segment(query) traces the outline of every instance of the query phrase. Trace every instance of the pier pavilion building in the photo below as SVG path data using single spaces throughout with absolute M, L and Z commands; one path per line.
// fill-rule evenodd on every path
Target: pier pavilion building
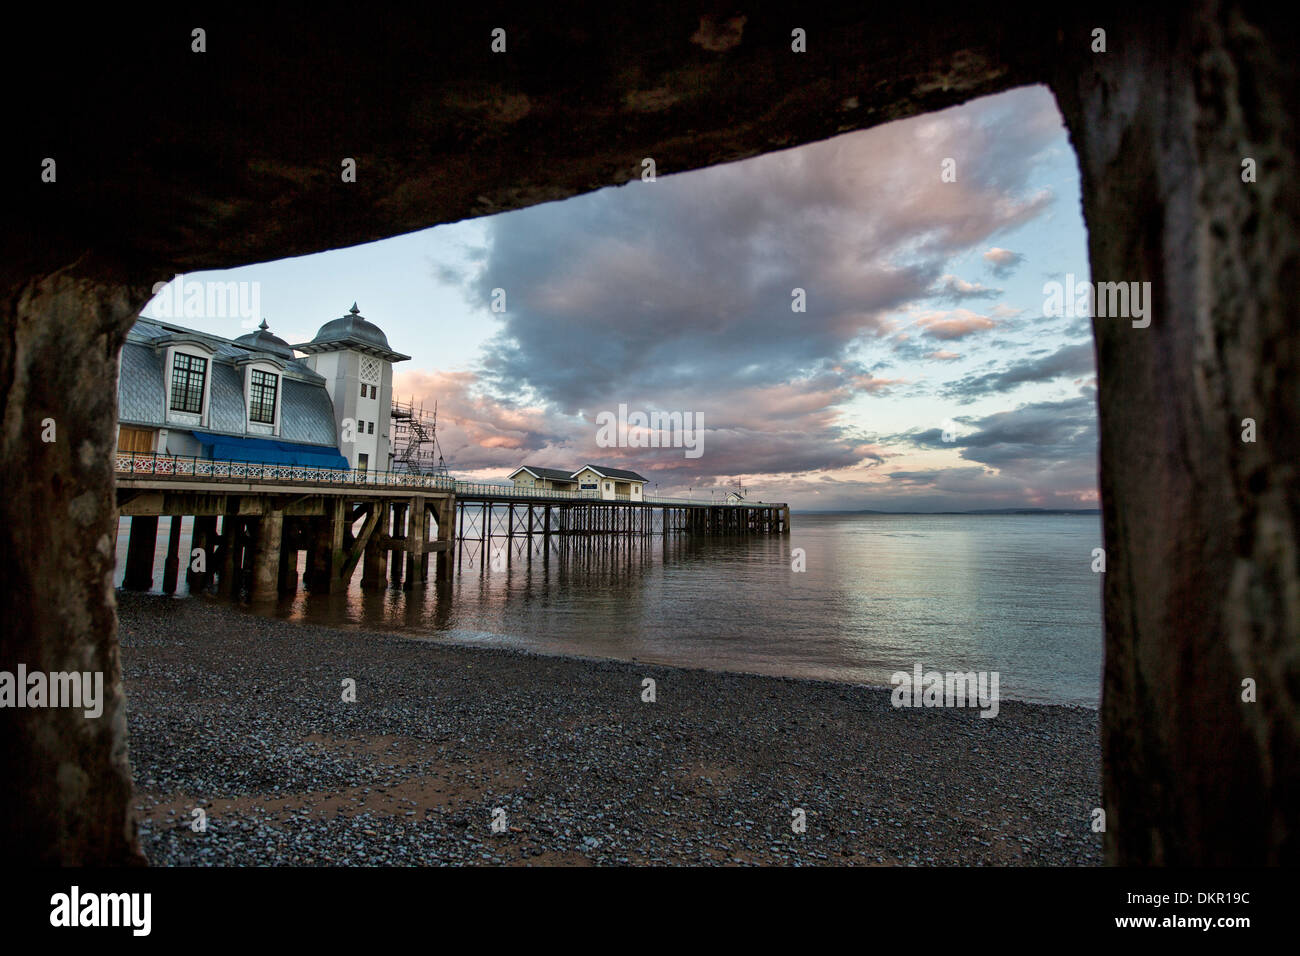
M 391 456 L 392 364 L 410 358 L 391 349 L 382 330 L 361 316 L 355 303 L 347 315 L 326 323 L 310 342 L 292 346 L 272 333 L 264 319 L 258 329 L 233 340 L 141 316 L 132 328 L 122 350 L 118 383 L 119 451 L 238 461 L 291 464 L 325 468 L 388 469 Z

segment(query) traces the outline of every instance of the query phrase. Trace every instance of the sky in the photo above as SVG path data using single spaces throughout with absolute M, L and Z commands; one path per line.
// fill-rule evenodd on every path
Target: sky
M 634 470 L 649 478 L 648 493 L 705 498 L 740 480 L 751 499 L 787 502 L 796 510 L 964 510 L 1013 507 L 1086 508 L 1097 507 L 1095 365 L 1088 318 L 1044 318 L 1044 282 L 1089 278 L 1077 161 L 1053 98 L 1044 87 L 1026 87 L 948 109 L 745 161 L 613 187 L 577 197 L 326 253 L 185 278 L 258 283 L 261 317 L 175 319 L 187 326 L 234 338 L 265 318 L 273 332 L 294 344 L 353 305 L 385 331 L 392 347 L 413 357 L 395 368 L 394 393 L 438 406 L 440 446 L 454 475 L 501 482 L 521 463 L 575 469 L 588 461 Z M 631 412 L 682 412 L 691 436 L 661 433 L 662 447 L 608 446 L 600 425 L 622 405 Z M 655 158 L 659 170 L 671 170 L 671 156 Z

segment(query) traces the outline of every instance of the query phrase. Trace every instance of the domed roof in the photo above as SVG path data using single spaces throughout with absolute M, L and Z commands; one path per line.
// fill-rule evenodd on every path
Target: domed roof
M 267 322 L 263 319 L 257 331 L 243 335 L 235 339 L 235 343 L 257 350 L 267 352 L 288 360 L 296 359 L 293 348 L 286 342 L 270 332 Z
M 374 346 L 386 351 L 390 350 L 387 338 L 383 331 L 360 315 L 355 301 L 348 314 L 328 322 L 321 327 L 311 344 L 317 345 L 330 342 L 350 340 Z

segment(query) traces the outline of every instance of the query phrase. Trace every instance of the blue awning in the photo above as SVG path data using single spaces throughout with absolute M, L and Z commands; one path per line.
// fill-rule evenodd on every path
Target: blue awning
M 350 465 L 334 446 L 309 445 L 258 438 L 245 438 L 195 431 L 191 432 L 201 445 L 203 456 L 218 460 L 242 461 L 298 465 L 321 468 L 348 469 Z

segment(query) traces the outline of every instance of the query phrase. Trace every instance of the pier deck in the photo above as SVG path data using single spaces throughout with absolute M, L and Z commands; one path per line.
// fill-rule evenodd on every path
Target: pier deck
M 131 518 L 124 588 L 138 591 L 151 588 L 159 516 L 171 517 L 162 591 L 175 593 L 180 567 L 180 518 L 194 517 L 192 545 L 184 563 L 190 589 L 232 593 L 245 589 L 264 599 L 297 590 L 299 551 L 308 553 L 303 582 L 310 591 L 324 593 L 347 586 L 360 562 L 363 588 L 422 588 L 428 579 L 429 555 L 434 554 L 436 579 L 446 581 L 466 557 L 484 567 L 493 541 L 539 536 L 583 539 L 678 534 L 769 534 L 790 532 L 789 507 L 784 503 L 617 496 L 607 499 L 594 492 L 540 490 L 457 479 L 444 475 L 333 469 L 119 452 L 115 462 L 117 505 L 122 516 Z

